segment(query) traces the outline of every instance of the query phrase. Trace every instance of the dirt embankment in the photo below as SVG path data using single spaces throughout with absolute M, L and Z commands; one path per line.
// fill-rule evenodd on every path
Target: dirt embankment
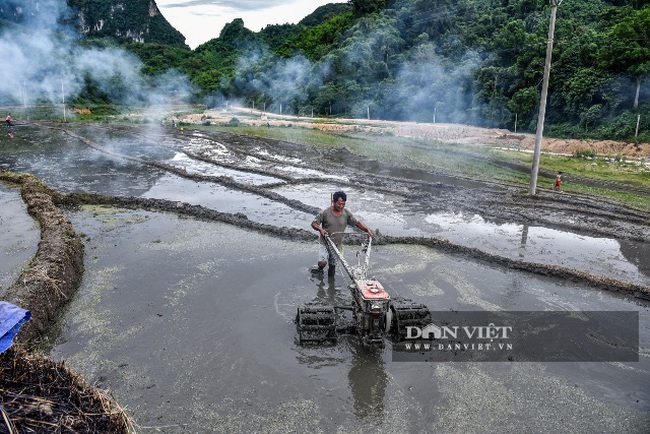
M 448 143 L 457 143 L 511 147 L 523 150 L 533 150 L 535 146 L 535 135 L 516 133 L 504 129 L 484 128 L 459 124 L 401 122 L 366 119 L 325 119 L 272 114 L 244 108 L 238 108 L 231 111 L 210 110 L 203 113 L 184 116 L 180 121 L 192 124 L 199 124 L 209 121 L 213 123 L 228 123 L 235 117 L 241 122 L 254 126 L 285 127 L 290 125 L 307 128 L 314 128 L 326 131 L 343 133 L 353 131 L 437 140 Z M 572 154 L 578 150 L 589 150 L 601 155 L 624 155 L 630 157 L 650 157 L 650 143 L 635 144 L 608 140 L 603 141 L 570 139 L 542 138 L 542 152 Z
M 132 423 L 122 408 L 101 391 L 91 387 L 78 376 L 67 369 L 63 363 L 57 363 L 28 350 L 45 345 L 52 334 L 64 306 L 76 292 L 83 273 L 83 244 L 66 215 L 58 206 L 65 200 L 64 196 L 48 187 L 32 175 L 2 172 L 0 180 L 18 186 L 29 213 L 40 224 L 41 238 L 36 254 L 16 281 L 1 294 L 1 298 L 31 311 L 31 320 L 24 324 L 16 339 L 16 345 L 0 355 L 0 389 L 2 396 L 0 432 L 101 432 L 124 433 L 133 432 Z
M 18 337 L 19 341 L 33 344 L 38 340 L 47 339 L 47 334 L 58 317 L 62 306 L 66 304 L 76 290 L 83 274 L 83 244 L 73 228 L 71 223 L 63 212 L 55 203 L 63 203 L 64 196 L 52 190 L 35 177 L 27 174 L 2 173 L 0 180 L 18 185 L 30 215 L 40 223 L 41 237 L 36 255 L 14 283 L 3 294 L 4 299 L 32 311 L 32 319 L 24 325 Z

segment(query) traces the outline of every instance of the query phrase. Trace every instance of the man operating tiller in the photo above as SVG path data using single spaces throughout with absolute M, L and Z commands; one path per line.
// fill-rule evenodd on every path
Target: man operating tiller
M 334 252 L 330 252 L 323 237 L 330 234 L 335 245 L 340 251 L 343 237 L 343 233 L 348 225 L 354 225 L 365 232 L 371 237 L 374 237 L 374 232 L 370 229 L 362 222 L 356 219 L 352 213 L 345 208 L 347 197 L 343 190 L 333 193 L 331 206 L 321 211 L 315 218 L 311 225 L 314 230 L 318 231 L 321 235 L 319 238 L 319 259 L 317 268 L 312 268 L 312 273 L 322 275 L 325 267 L 329 261 L 328 276 L 333 276 L 335 272 L 336 257 Z

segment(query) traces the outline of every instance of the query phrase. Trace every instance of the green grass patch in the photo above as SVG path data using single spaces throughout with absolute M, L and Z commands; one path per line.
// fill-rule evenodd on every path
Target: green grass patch
M 614 181 L 640 187 L 650 188 L 650 170 L 643 165 L 641 161 L 627 162 L 622 158 L 615 156 L 606 156 L 592 157 L 588 159 L 582 157 L 562 156 L 542 154 L 540 158 L 540 170 L 555 173 L 560 170 L 569 178 L 576 175 L 595 180 L 601 180 Z M 532 167 L 533 154 L 510 151 L 496 150 L 492 152 L 496 157 L 505 161 L 512 161 Z

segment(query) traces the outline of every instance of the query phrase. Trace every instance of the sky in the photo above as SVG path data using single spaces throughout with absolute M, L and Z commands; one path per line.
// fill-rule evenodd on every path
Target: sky
M 193 49 L 205 42 L 218 37 L 223 27 L 237 18 L 243 18 L 245 27 L 253 31 L 257 32 L 269 24 L 297 23 L 320 6 L 330 3 L 347 3 L 347 0 L 156 0 L 159 9 L 168 22 L 186 37 L 186 43 Z

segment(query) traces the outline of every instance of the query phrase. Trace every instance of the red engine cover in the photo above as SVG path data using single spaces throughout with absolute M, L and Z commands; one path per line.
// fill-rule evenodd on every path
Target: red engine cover
M 385 290 L 379 281 L 375 280 L 366 280 L 362 281 L 358 281 L 359 288 L 361 292 L 364 299 L 371 300 L 386 300 L 390 299 L 390 296 Z

